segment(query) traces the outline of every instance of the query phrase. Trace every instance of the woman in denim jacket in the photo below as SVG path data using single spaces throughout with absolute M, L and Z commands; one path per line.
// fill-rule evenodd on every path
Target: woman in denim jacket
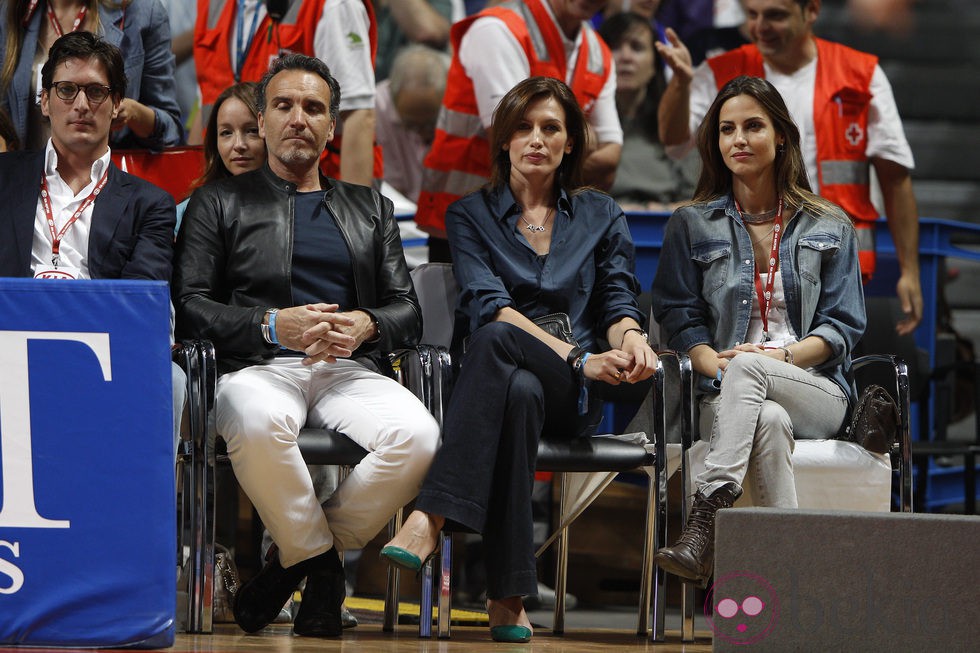
M 795 437 L 828 438 L 838 433 L 856 393 L 850 378 L 850 355 L 866 326 L 864 300 L 853 227 L 843 210 L 810 192 L 799 145 L 799 133 L 775 87 L 763 79 L 742 76 L 723 86 L 697 133 L 703 167 L 693 203 L 677 210 L 669 221 L 653 290 L 653 309 L 673 349 L 688 352 L 700 377 L 702 432 L 711 434 L 704 472 L 695 479 L 697 492 L 691 515 L 677 545 L 660 550 L 656 560 L 665 570 L 703 585 L 713 570 L 714 513 L 733 504 L 741 494 L 743 479 L 751 469 L 754 495 L 762 505 L 795 508 L 797 501 L 791 457 Z

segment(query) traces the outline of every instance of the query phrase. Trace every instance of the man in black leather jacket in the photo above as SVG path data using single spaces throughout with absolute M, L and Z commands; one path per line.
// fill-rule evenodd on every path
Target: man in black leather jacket
M 373 190 L 319 176 L 318 158 L 333 135 L 341 89 L 321 61 L 296 54 L 276 60 L 261 83 L 259 126 L 270 157 L 263 168 L 202 187 L 191 198 L 178 238 L 173 289 L 179 336 L 211 339 L 216 346 L 220 372 L 214 410 L 216 431 L 225 439 L 236 476 L 277 544 L 263 570 L 235 595 L 235 621 L 249 633 L 271 624 L 298 583 L 306 577 L 306 589 L 293 627 L 296 635 L 339 636 L 345 586 L 338 550 L 360 548 L 375 535 L 395 511 L 414 497 L 438 444 L 438 426 L 419 401 L 399 384 L 375 371 L 385 351 L 416 344 L 421 331 L 420 309 L 406 266 L 391 203 Z M 295 440 L 303 426 L 336 428 L 370 452 L 322 508 Z

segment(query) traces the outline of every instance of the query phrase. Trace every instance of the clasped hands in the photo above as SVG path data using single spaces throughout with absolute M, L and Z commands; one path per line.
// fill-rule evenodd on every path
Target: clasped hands
M 372 338 L 376 333 L 376 327 L 369 313 L 358 310 L 340 312 L 337 304 L 319 303 L 280 309 L 276 317 L 276 335 L 281 345 L 287 349 L 304 352 L 306 356 L 303 360 L 303 365 L 310 365 L 322 361 L 333 363 L 339 358 L 349 358 L 365 340 Z
M 758 353 L 772 357 L 780 360 L 784 360 L 785 355 L 783 351 L 778 348 L 771 349 L 767 349 L 757 344 L 751 343 L 743 343 L 731 349 L 725 350 L 717 353 L 717 361 L 719 370 L 724 372 L 728 365 L 729 361 L 737 355 L 743 353 Z
M 632 384 L 648 379 L 656 371 L 657 356 L 643 337 L 631 330 L 626 335 L 621 349 L 613 349 L 597 354 L 590 355 L 586 362 L 584 371 L 586 378 L 605 382 L 611 385 L 618 385 L 623 382 Z

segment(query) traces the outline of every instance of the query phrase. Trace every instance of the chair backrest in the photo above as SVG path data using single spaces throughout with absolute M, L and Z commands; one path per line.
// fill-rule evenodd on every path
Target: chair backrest
M 177 203 L 183 201 L 190 193 L 193 183 L 203 174 L 204 156 L 202 146 L 182 146 L 167 149 L 159 152 L 154 152 L 147 150 L 112 150 L 112 160 L 120 169 L 150 182 L 171 194 Z
M 423 321 L 422 343 L 449 348 L 452 342 L 455 309 L 458 290 L 451 263 L 425 263 L 416 267 L 410 272 L 421 306 Z

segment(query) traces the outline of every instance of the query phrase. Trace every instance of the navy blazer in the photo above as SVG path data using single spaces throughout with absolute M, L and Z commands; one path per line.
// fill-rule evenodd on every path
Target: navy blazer
M 152 184 L 122 171 L 110 163 L 107 184 L 94 204 L 88 247 L 89 275 L 94 279 L 141 279 L 170 281 L 172 269 L 173 233 L 175 222 L 175 204 L 170 195 Z M 0 277 L 30 277 L 32 244 L 41 177 L 44 167 L 44 151 L 0 153 L 0 195 L 3 199 L 3 207 L 0 211 Z

